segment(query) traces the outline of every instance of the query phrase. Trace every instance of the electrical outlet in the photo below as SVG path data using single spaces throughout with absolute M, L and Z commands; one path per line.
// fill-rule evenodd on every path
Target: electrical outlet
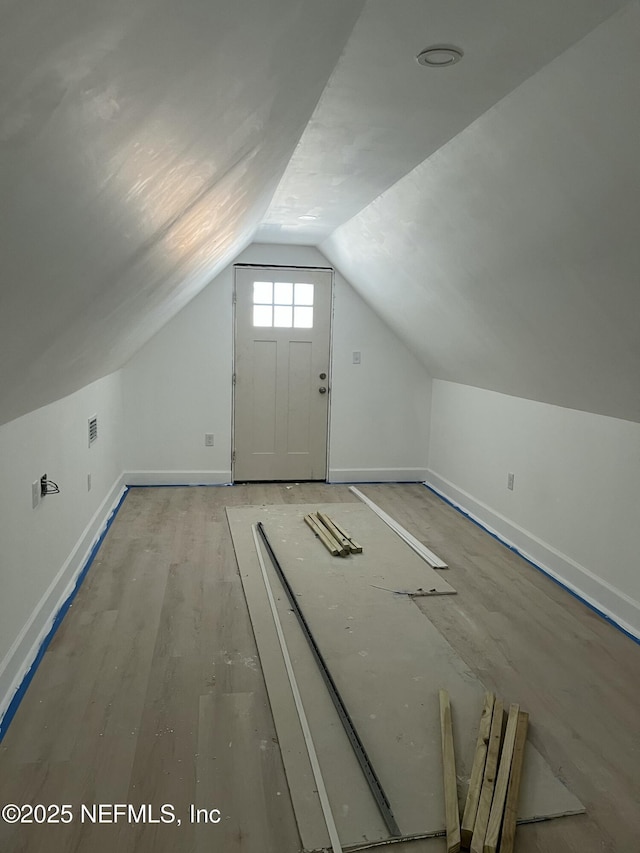
M 87 473 L 87 491 L 91 491 L 92 485 L 92 477 L 91 473 Z
M 508 473 L 508 480 L 507 487 L 510 491 L 514 489 L 514 473 L 509 472 L 511 473 Z
M 353 365 L 354 364 L 360 364 L 361 362 L 361 352 L 359 351 L 353 351 L 352 356 Z
M 212 433 L 205 433 L 205 446 L 214 446 L 214 434 Z
M 40 501 L 41 493 L 41 485 L 39 480 L 37 480 L 32 483 L 32 508 L 35 509 L 38 505 Z

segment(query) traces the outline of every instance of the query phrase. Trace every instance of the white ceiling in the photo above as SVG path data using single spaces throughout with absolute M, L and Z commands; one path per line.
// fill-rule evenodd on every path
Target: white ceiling
M 432 376 L 572 408 L 640 422 L 640 4 L 634 2 L 518 88 L 328 238 L 320 248 L 424 362 Z
M 320 242 L 516 87 L 625 4 L 623 0 L 446 0 L 368 0 L 343 54 L 289 164 L 256 237 L 263 242 Z M 454 44 L 464 49 L 463 61 L 451 68 L 437 69 L 420 67 L 415 58 L 420 51 L 433 44 Z M 301 214 L 318 216 L 314 222 L 300 220 Z
M 133 3 L 63 0 L 0 0 L 0 256 L 3 260 L 0 299 L 0 423 L 61 397 L 120 366 L 250 241 L 350 33 L 362 3 L 338 0 L 140 0 Z
M 606 21 L 625 4 L 616 0 L 367 0 L 136 0 L 136 4 L 64 0 L 0 0 L 0 394 L 0 423 L 54 400 L 119 367 L 252 240 L 322 244 L 322 248 L 380 314 L 421 357 L 435 376 L 638 420 L 631 378 L 637 367 L 637 297 L 640 263 L 631 233 L 637 220 L 638 78 L 639 3 Z M 465 50 L 464 61 L 449 69 L 422 69 L 413 59 L 421 49 L 437 41 L 457 44 Z

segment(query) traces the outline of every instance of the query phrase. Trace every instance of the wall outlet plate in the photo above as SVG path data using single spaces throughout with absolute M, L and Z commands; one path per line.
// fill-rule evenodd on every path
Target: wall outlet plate
M 507 487 L 510 491 L 514 489 L 514 473 L 509 472 L 508 475 L 508 480 Z
M 352 356 L 353 364 L 360 364 L 361 362 L 361 351 L 353 351 Z
M 43 498 L 47 493 L 47 483 L 48 479 L 46 474 L 43 474 L 40 479 L 40 494 Z
M 212 433 L 205 433 L 205 446 L 214 446 L 214 434 Z
M 41 485 L 40 480 L 37 480 L 32 483 L 32 508 L 35 509 L 39 504 L 41 496 Z

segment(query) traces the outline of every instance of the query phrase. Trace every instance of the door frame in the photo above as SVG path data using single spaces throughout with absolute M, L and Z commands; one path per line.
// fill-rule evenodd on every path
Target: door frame
M 325 483 L 329 482 L 330 442 L 332 395 L 333 334 L 333 322 L 335 306 L 334 302 L 335 294 L 335 271 L 333 267 L 322 267 L 314 265 L 302 265 L 243 263 L 233 264 L 232 313 L 233 317 L 232 334 L 232 395 L 231 418 L 231 484 L 235 484 L 235 437 L 236 417 L 235 413 L 236 397 L 236 354 L 237 332 L 236 289 L 237 285 L 236 276 L 236 269 L 277 270 L 297 270 L 330 273 L 329 357 L 328 372 L 328 385 L 329 391 L 327 404 L 326 445 L 326 458 Z

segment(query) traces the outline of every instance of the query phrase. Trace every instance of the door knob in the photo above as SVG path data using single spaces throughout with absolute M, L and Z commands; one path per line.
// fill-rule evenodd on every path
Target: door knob
M 327 392 L 327 388 L 325 386 L 321 386 L 319 389 L 319 393 L 321 394 L 325 394 Z

